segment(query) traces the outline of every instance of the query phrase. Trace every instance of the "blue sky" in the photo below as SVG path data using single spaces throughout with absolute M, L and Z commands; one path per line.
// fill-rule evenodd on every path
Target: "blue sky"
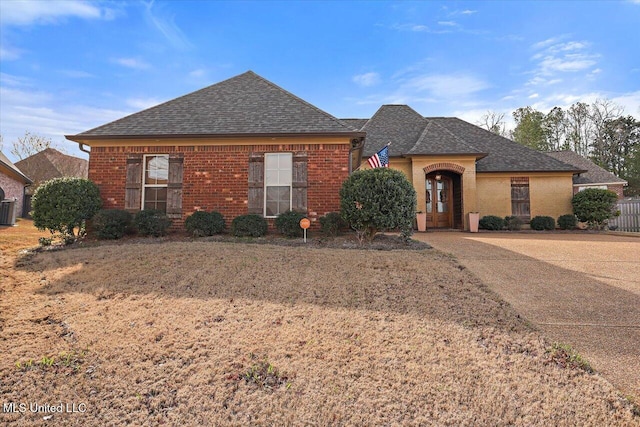
M 0 131 L 7 156 L 11 142 L 28 131 L 49 137 L 70 154 L 81 155 L 76 144 L 64 140 L 63 135 L 78 133 L 220 81 L 250 69 L 337 117 L 370 117 L 382 104 L 407 103 L 424 116 L 458 116 L 475 124 L 488 109 L 510 115 L 515 108 L 530 105 L 545 112 L 554 106 L 567 106 L 577 101 L 589 102 L 605 97 L 625 107 L 625 113 L 640 118 L 640 0 L 615 1 L 491 2 L 286 1 L 282 2 L 132 1 L 34 1 L 0 0 Z

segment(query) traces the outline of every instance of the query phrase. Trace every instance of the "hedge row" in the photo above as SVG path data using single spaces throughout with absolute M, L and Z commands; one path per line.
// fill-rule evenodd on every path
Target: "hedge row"
M 520 230 L 524 223 L 520 218 L 513 216 L 508 216 L 504 218 L 493 215 L 488 215 L 481 218 L 479 222 L 479 228 L 487 230 Z M 549 216 L 536 216 L 530 220 L 530 228 L 534 230 L 554 230 L 556 227 L 556 220 Z M 573 229 L 577 226 L 577 219 L 575 215 L 571 214 L 567 214 L 559 217 L 557 221 L 557 227 L 564 230 Z
M 154 210 L 142 210 L 134 216 L 127 211 L 118 209 L 99 210 L 92 218 L 92 227 L 99 239 L 120 239 L 126 234 L 133 234 L 137 233 L 143 236 L 151 236 L 158 237 L 166 234 L 172 222 L 163 212 Z M 185 220 L 185 228 L 188 233 L 196 237 L 209 236 L 221 233 L 225 230 L 226 224 L 223 216 L 218 212 L 196 211 Z M 231 224 L 231 234 L 238 237 L 260 237 L 267 234 L 268 224 L 266 219 L 259 215 L 249 214 L 235 217 Z M 276 218 L 275 223 L 276 229 L 286 237 L 298 237 L 302 235 L 302 230 L 299 224 L 304 215 L 294 211 L 287 211 Z M 334 236 L 346 228 L 346 223 L 338 213 L 332 212 L 320 218 L 321 230 L 325 235 Z

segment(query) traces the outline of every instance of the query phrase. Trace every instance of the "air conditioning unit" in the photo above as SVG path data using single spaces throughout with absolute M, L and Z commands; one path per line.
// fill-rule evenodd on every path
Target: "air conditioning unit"
M 16 199 L 5 199 L 0 202 L 0 225 L 15 225 L 17 213 Z

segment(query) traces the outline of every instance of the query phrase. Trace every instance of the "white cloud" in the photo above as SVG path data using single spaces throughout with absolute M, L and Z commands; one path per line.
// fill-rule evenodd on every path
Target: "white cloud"
M 438 25 L 445 26 L 454 27 L 459 25 L 456 22 L 452 21 L 437 21 Z
M 437 98 L 451 99 L 465 97 L 488 88 L 489 84 L 482 80 L 472 75 L 457 74 L 424 75 L 413 77 L 407 81 L 404 86 L 409 89 L 421 92 L 425 91 L 430 93 Z
M 18 59 L 22 53 L 22 51 L 18 49 L 12 47 L 7 45 L 4 41 L 0 47 L 0 60 L 5 61 L 10 61 Z
M 15 0 L 11 1 L 0 1 L 0 24 L 22 26 L 34 24 L 53 24 L 58 23 L 68 17 L 74 17 L 84 19 L 98 19 L 102 18 L 107 19 L 112 16 L 111 12 L 98 6 L 95 2 L 90 2 L 75 0 L 51 0 L 47 1 L 31 0 Z
M 126 104 L 131 107 L 137 110 L 142 110 L 150 108 L 164 102 L 160 100 L 155 98 L 130 98 L 126 100 Z
M 544 74 L 548 75 L 553 74 L 554 71 L 565 72 L 575 72 L 587 69 L 597 64 L 596 58 L 599 56 L 595 55 L 581 55 L 575 54 L 573 55 L 566 55 L 562 58 L 550 56 L 545 57 L 540 63 L 541 71 Z
M 359 86 L 368 87 L 376 85 L 380 83 L 381 79 L 379 74 L 375 72 L 370 72 L 366 73 L 353 76 L 352 81 L 359 85 Z
M 206 70 L 201 68 L 200 69 L 196 69 L 188 73 L 189 77 L 194 78 L 199 78 L 204 76 L 206 72 Z
M 178 25 L 175 22 L 175 16 L 165 14 L 162 9 L 162 5 L 158 7 L 154 7 L 155 3 L 153 0 L 145 4 L 145 17 L 150 24 L 165 37 L 170 44 L 175 48 L 182 49 L 188 49 L 192 47 L 192 45 Z
M 135 58 L 113 58 L 111 61 L 122 66 L 129 68 L 141 70 L 150 68 L 149 64 L 139 59 Z
M 85 71 L 79 70 L 59 70 L 58 72 L 61 74 L 71 78 L 90 78 L 95 77 L 94 75 Z
M 528 96 L 529 99 L 534 99 L 539 98 L 540 95 L 538 93 L 534 93 Z
M 466 15 L 469 15 L 477 13 L 477 10 L 472 10 L 466 9 L 459 13 Z

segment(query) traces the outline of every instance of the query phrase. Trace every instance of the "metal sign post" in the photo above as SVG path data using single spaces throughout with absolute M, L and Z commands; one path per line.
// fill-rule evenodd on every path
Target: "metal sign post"
M 306 243 L 307 235 L 307 230 L 310 226 L 310 220 L 307 218 L 302 218 L 300 221 L 300 226 L 303 230 L 303 235 L 304 243 Z

